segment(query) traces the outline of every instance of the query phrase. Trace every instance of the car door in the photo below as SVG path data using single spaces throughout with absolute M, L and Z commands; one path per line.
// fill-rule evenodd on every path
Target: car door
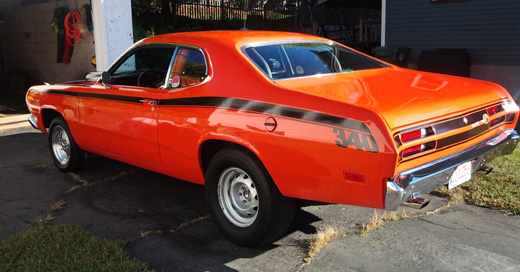
M 207 125 L 208 115 L 211 115 L 211 111 L 203 110 L 204 106 L 198 102 L 209 94 L 208 83 L 210 79 L 208 75 L 208 66 L 205 54 L 201 48 L 183 45 L 178 47 L 172 67 L 168 77 L 168 91 L 161 95 L 161 109 L 159 115 L 159 144 L 161 148 L 161 155 L 165 173 L 188 181 L 203 183 L 203 178 L 201 174 L 199 160 L 199 148 L 201 137 Z
M 148 45 L 135 48 L 129 52 L 114 65 L 109 70 L 111 80 L 105 88 L 100 82 L 90 92 L 81 95 L 79 104 L 80 112 L 80 121 L 90 149 L 97 153 L 132 163 L 157 165 L 161 165 L 158 142 L 158 130 L 157 119 L 159 110 L 158 105 L 161 94 L 165 91 L 166 77 L 172 64 L 172 60 L 176 47 L 169 45 L 152 46 Z

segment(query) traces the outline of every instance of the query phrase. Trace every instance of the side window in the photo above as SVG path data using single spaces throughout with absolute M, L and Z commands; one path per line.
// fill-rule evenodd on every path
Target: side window
M 174 88 L 192 86 L 197 84 L 203 81 L 207 75 L 207 68 L 204 56 L 202 52 L 198 50 L 189 48 L 184 48 L 180 47 L 176 55 L 173 67 L 170 76 L 170 86 Z
M 153 46 L 147 46 L 145 47 L 136 49 L 122 62 L 111 72 L 112 79 L 111 83 L 121 85 L 157 88 L 164 85 L 167 72 L 171 62 L 175 47 Z

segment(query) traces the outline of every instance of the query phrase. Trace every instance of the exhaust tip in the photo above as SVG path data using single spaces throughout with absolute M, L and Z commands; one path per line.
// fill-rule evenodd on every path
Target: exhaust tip
M 429 199 L 417 197 L 418 198 L 413 198 L 408 200 L 408 201 L 402 203 L 403 206 L 409 207 L 417 209 L 421 209 L 426 207 L 430 202 L 430 200 Z
M 478 168 L 475 172 L 476 174 L 485 175 L 489 174 L 493 169 L 492 167 L 482 166 Z

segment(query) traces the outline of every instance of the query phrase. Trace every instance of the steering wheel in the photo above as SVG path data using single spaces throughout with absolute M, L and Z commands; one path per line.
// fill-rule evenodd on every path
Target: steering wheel
M 159 88 L 162 84 L 163 85 L 165 78 L 165 74 L 162 73 L 156 70 L 146 70 L 140 74 L 137 81 L 137 85 L 141 87 Z

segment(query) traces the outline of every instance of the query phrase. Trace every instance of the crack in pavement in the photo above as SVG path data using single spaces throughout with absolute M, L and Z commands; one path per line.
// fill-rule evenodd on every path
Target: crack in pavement
M 51 205 L 47 215 L 35 221 L 45 224 L 55 219 L 55 213 L 65 207 L 66 203 L 64 199 L 67 195 L 75 191 L 83 188 L 90 187 L 110 182 L 116 181 L 126 176 L 133 174 L 136 170 L 125 170 L 114 175 L 101 179 L 93 181 L 90 181 L 77 173 L 66 173 L 71 179 L 80 184 L 73 186 L 63 193 L 62 198 L 51 204 Z M 136 237 L 128 239 L 118 234 L 111 229 L 111 225 L 115 222 L 92 223 L 85 228 L 92 228 L 96 226 L 104 226 L 109 234 L 121 240 L 135 240 L 143 238 L 153 234 L 170 233 L 176 233 L 192 225 L 210 218 L 210 214 L 209 213 L 186 221 L 173 228 L 161 230 L 163 229 L 144 231 L 145 230 L 140 231 L 140 235 Z M 41 164 L 36 167 L 46 169 L 53 169 L 53 166 L 46 164 Z M 129 217 L 116 220 L 119 222 L 130 220 L 136 216 L 133 215 Z
M 460 224 L 457 222 L 453 222 L 454 226 L 455 225 L 459 227 L 450 227 L 446 225 L 442 224 L 435 223 L 425 218 L 417 218 L 420 220 L 428 223 L 434 225 L 446 228 L 452 230 L 458 230 L 462 228 L 463 228 L 470 231 L 483 234 L 492 235 L 498 235 L 509 238 L 515 240 L 520 240 L 518 237 L 509 236 L 499 232 L 497 233 L 491 232 L 487 232 L 480 230 L 471 228 L 467 226 Z
M 145 231 L 141 231 L 141 236 L 137 238 L 144 238 L 152 234 L 160 234 L 164 232 L 171 233 L 176 233 L 183 229 L 199 222 L 202 221 L 206 220 L 210 218 L 210 214 L 207 214 L 200 216 L 187 221 L 180 224 L 176 227 L 170 229 L 166 231 L 160 229 L 154 230 Z
M 128 175 L 134 174 L 135 170 L 126 171 L 126 170 L 115 175 L 96 181 L 90 182 L 87 180 L 81 177 L 79 174 L 75 173 L 68 173 L 69 176 L 80 184 L 72 187 L 67 191 L 64 193 L 67 194 L 81 188 L 93 186 L 100 184 L 109 182 L 117 180 Z
M 520 230 L 520 224 L 516 225 L 509 224 L 504 222 L 501 223 L 507 226 L 512 227 L 512 228 Z
M 170 233 L 177 232 L 184 228 L 194 224 L 200 221 L 202 221 L 210 218 L 210 214 L 206 214 L 206 215 L 201 216 L 190 220 L 186 222 L 182 223 L 177 227 L 169 231 Z
M 461 226 L 461 227 L 466 229 L 470 231 L 484 234 L 493 235 L 493 236 L 497 235 L 509 238 L 515 240 L 520 240 L 519 238 L 511 236 L 505 235 L 503 233 L 499 232 L 487 232 L 479 230 L 476 230 L 461 224 L 459 224 L 456 222 L 453 223 L 456 225 Z
M 135 171 L 133 170 L 129 171 L 123 171 L 119 173 L 114 175 L 97 181 L 91 182 L 83 178 L 79 174 L 75 173 L 68 173 L 67 175 L 80 184 L 73 186 L 63 193 L 60 199 L 51 204 L 50 209 L 44 217 L 36 219 L 36 223 L 40 223 L 45 224 L 54 219 L 54 213 L 59 210 L 60 210 L 66 205 L 65 196 L 74 191 L 83 188 L 92 186 L 117 180 L 131 174 Z M 43 163 L 44 164 L 39 164 L 35 167 L 44 169 L 55 168 L 47 164 Z
M 451 227 L 441 224 L 435 223 L 431 221 L 426 219 L 426 218 L 419 217 L 418 219 L 422 221 L 426 222 L 433 225 L 442 227 L 452 230 L 456 230 L 459 228 L 455 228 Z

